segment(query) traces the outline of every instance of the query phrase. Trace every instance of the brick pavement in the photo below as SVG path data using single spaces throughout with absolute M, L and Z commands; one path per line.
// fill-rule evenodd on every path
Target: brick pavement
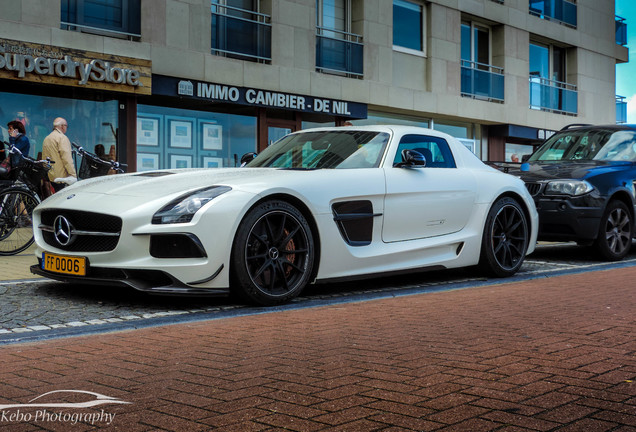
M 64 389 L 86 390 L 118 398 L 131 404 L 108 404 L 85 409 L 49 408 L 49 420 L 9 421 L 18 409 L 3 409 L 0 430 L 93 430 L 93 426 L 112 430 L 227 431 L 285 430 L 308 431 L 436 430 L 443 431 L 636 431 L 636 324 L 634 320 L 636 267 L 631 267 L 498 285 L 194 323 L 0 347 L 0 404 L 24 403 L 44 393 Z M 72 424 L 71 413 L 115 414 L 114 420 Z M 36 408 L 21 408 L 22 415 L 37 414 Z

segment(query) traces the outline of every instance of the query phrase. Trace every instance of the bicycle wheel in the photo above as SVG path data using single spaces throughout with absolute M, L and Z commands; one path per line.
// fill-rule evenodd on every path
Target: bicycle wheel
M 34 239 L 32 223 L 32 213 L 34 208 L 39 204 L 40 200 L 35 194 L 27 190 L 14 188 L 0 192 L 0 256 L 13 255 L 17 254 L 27 249 L 33 243 Z

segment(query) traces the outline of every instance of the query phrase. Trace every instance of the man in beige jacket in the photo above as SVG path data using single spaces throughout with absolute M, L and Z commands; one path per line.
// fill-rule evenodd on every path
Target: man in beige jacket
M 42 154 L 43 158 L 49 157 L 54 163 L 48 174 L 50 180 L 53 187 L 56 192 L 64 188 L 66 185 L 76 181 L 77 175 L 72 156 L 72 149 L 70 141 L 65 134 L 68 127 L 68 123 L 64 118 L 58 117 L 53 122 L 54 130 L 43 140 L 43 149 Z M 65 179 L 67 182 L 55 182 L 56 179 Z

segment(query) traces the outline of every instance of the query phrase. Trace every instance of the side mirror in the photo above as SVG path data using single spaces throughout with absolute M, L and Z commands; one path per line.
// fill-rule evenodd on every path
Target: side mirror
M 399 167 L 425 167 L 427 162 L 425 157 L 419 152 L 414 150 L 404 149 L 401 154 L 402 158 L 402 162 L 396 165 Z
M 257 154 L 258 153 L 253 152 L 249 152 L 241 156 L 240 163 L 240 167 L 242 167 L 244 166 L 256 158 Z
M 522 155 L 522 162 L 527 162 L 531 155 L 532 154 L 526 154 Z

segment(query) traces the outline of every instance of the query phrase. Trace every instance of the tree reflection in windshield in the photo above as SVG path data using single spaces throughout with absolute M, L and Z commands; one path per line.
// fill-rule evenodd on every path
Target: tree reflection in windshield
M 636 162 L 636 132 L 629 130 L 601 129 L 596 128 L 595 129 L 577 130 L 556 134 L 545 143 L 530 157 L 528 161 L 548 161 L 581 160 L 620 161 Z
M 336 131 L 326 131 L 304 132 L 288 135 L 269 147 L 248 164 L 247 167 L 268 167 L 294 169 L 371 168 L 379 166 L 390 135 L 381 132 L 348 130 Z

